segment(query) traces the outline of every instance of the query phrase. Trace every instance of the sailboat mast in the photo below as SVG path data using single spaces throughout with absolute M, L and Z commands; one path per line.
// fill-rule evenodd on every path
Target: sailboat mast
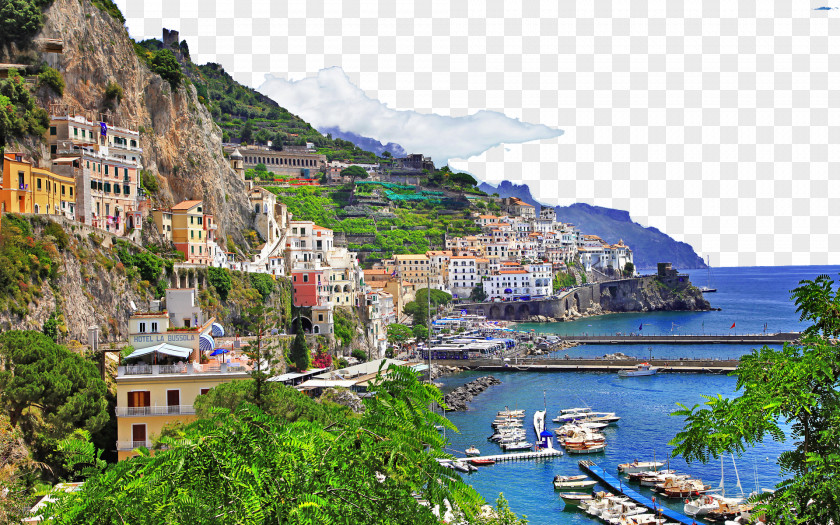
M 721 480 L 719 485 L 721 493 L 721 496 L 725 496 L 724 475 L 724 460 L 722 454 L 721 457 Z
M 740 478 L 737 470 L 737 466 L 735 462 L 734 455 L 735 454 L 731 454 L 732 459 L 736 477 L 737 485 L 738 488 L 740 492 L 740 494 L 743 498 L 744 494 L 743 488 L 741 485 Z

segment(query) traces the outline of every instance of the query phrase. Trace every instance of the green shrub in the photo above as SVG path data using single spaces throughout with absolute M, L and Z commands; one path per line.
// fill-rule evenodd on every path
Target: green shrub
M 11 43 L 24 43 L 37 33 L 43 23 L 43 18 L 38 3 L 31 0 L 3 0 L 0 4 L 0 45 L 5 45 Z
M 250 273 L 249 275 L 252 286 L 258 291 L 264 300 L 270 296 L 274 289 L 275 281 L 272 275 L 260 273 Z
M 65 82 L 61 73 L 52 67 L 46 66 L 38 76 L 39 85 L 51 88 L 54 92 L 60 96 L 62 96 L 65 88 Z
M 179 86 L 183 78 L 180 65 L 171 50 L 166 49 L 162 49 L 155 52 L 150 62 L 150 67 L 152 71 L 159 75 L 170 84 L 173 90 Z
M 119 21 L 121 24 L 125 24 L 125 19 L 118 6 L 111 0 L 91 0 L 92 4 L 102 11 L 110 15 L 115 19 Z
M 104 95 L 106 99 L 111 102 L 115 103 L 115 105 L 119 105 L 122 100 L 124 96 L 124 91 L 121 85 L 111 80 L 106 87 Z
M 351 355 L 353 357 L 357 359 L 361 362 L 366 362 L 368 359 L 367 353 L 363 350 L 358 348 L 352 350 Z
M 214 287 L 222 300 L 226 301 L 232 286 L 230 272 L 224 268 L 208 267 L 208 281 L 210 285 Z

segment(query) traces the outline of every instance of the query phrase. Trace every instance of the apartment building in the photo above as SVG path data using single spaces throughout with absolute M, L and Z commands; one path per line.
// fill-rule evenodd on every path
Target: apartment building
M 478 270 L 477 256 L 451 256 L 449 264 L 449 279 L 448 284 L 454 298 L 468 298 L 474 288 L 480 284 L 481 280 Z
M 62 216 L 69 219 L 75 219 L 75 179 L 71 176 L 54 173 L 48 170 L 34 167 L 32 162 L 23 159 L 22 153 L 6 153 L 3 157 L 3 178 L 0 190 L 0 208 L 3 212 L 28 213 Z
M 431 263 L 428 256 L 424 254 L 402 254 L 393 256 L 397 274 L 400 279 L 416 285 L 420 288 L 425 288 L 428 286 L 440 288 L 442 285 L 438 276 L 432 274 L 431 267 Z
M 177 250 L 183 254 L 186 263 L 210 265 L 215 262 L 218 248 L 215 242 L 215 236 L 217 228 L 212 215 L 205 213 L 203 202 L 199 200 L 188 200 L 177 204 L 169 210 L 163 210 L 157 209 L 152 211 L 152 216 L 159 230 L 163 233 L 165 237 L 173 242 Z
M 105 121 L 93 121 L 84 116 L 65 112 L 52 115 L 47 138 L 51 153 L 54 172 L 75 178 L 76 191 L 76 220 L 122 236 L 129 230 L 142 227 L 135 218 L 139 185 L 138 180 L 142 150 L 139 146 L 139 131 L 130 128 L 111 125 Z

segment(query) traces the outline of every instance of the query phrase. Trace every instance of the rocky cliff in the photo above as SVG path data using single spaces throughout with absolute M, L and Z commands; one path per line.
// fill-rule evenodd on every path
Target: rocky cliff
M 218 240 L 223 244 L 229 234 L 239 241 L 242 230 L 248 227 L 250 215 L 244 183 L 238 179 L 222 155 L 221 132 L 204 106 L 199 103 L 194 86 L 182 84 L 174 91 L 169 83 L 153 72 L 135 52 L 134 44 L 122 24 L 86 0 L 56 0 L 45 12 L 45 22 L 40 37 L 63 39 L 64 54 L 43 54 L 44 58 L 63 74 L 66 84 L 63 97 L 42 93 L 42 103 L 63 102 L 71 108 L 78 108 L 98 118 L 106 103 L 105 90 L 110 81 L 123 87 L 124 97 L 115 109 L 115 122 L 135 125 L 140 130 L 143 168 L 157 179 L 160 189 L 155 198 L 155 205 L 165 207 L 185 199 L 204 199 L 207 211 L 215 215 L 219 229 Z
M 647 276 L 640 278 L 600 284 L 600 309 L 604 312 L 637 312 L 660 311 L 703 311 L 711 309 L 710 303 L 705 299 L 699 289 L 692 285 L 687 277 L 670 279 L 664 279 L 657 276 Z

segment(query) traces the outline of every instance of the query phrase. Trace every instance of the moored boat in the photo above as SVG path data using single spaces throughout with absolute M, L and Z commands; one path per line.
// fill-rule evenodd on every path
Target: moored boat
M 567 481 L 559 481 L 555 478 L 553 483 L 555 490 L 564 490 L 587 491 L 593 490 L 597 482 L 593 480 L 583 479 L 585 480 Z
M 476 456 L 480 455 L 480 450 L 473 446 L 469 447 L 471 448 L 467 448 L 465 452 L 467 456 Z
M 575 445 L 566 445 L 566 451 L 570 454 L 586 454 L 603 452 L 606 447 L 606 443 L 598 443 Z
M 564 502 L 566 506 L 581 508 L 582 504 L 591 500 L 595 497 L 592 494 L 580 492 L 569 492 L 567 493 L 560 493 L 559 496 Z
M 645 362 L 643 363 L 637 364 L 635 368 L 631 369 L 627 369 L 619 370 L 618 375 L 620 377 L 628 377 L 647 376 L 654 375 L 660 371 L 660 368 L 656 367 L 652 367 L 649 363 Z
M 472 465 L 477 466 L 489 466 L 495 464 L 495 460 L 488 458 L 472 458 L 468 460 Z
M 629 474 L 646 470 L 655 470 L 665 465 L 665 462 L 649 461 L 641 461 L 635 460 L 632 463 L 618 464 L 618 472 Z
M 740 504 L 744 502 L 744 498 L 729 498 L 716 494 L 704 494 L 692 500 L 686 499 L 683 510 L 685 514 L 691 517 L 703 517 L 709 513 L 721 509 L 720 501 L 730 507 L 735 508 Z

